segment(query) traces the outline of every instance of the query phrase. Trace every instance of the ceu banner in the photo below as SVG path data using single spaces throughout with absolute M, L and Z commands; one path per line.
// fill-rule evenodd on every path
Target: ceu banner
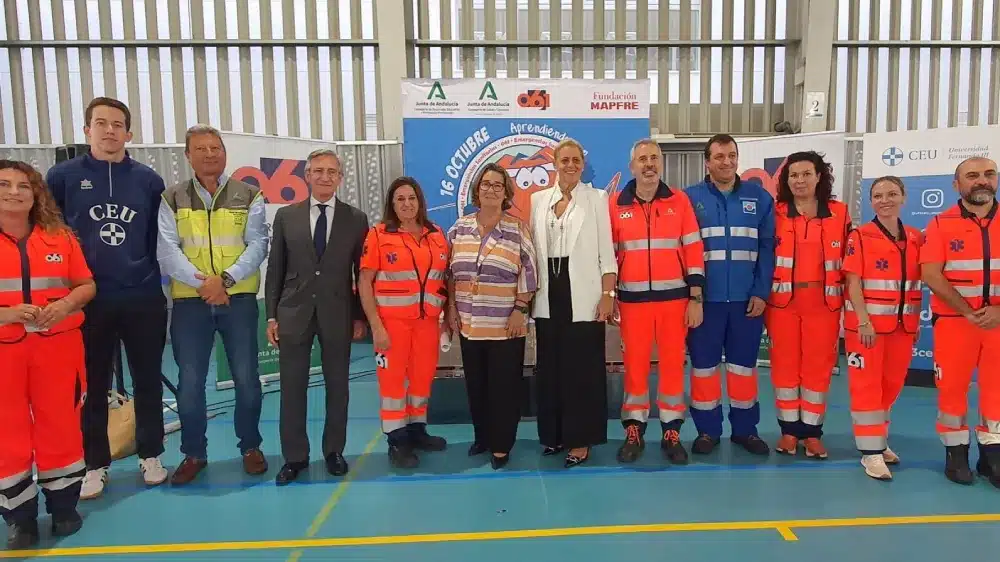
M 832 165 L 835 182 L 833 188 L 833 198 L 844 201 L 844 185 L 848 181 L 845 175 L 845 135 L 841 132 L 823 132 L 744 140 L 739 140 L 739 173 L 742 180 L 758 180 L 772 195 L 776 197 L 778 180 L 788 155 L 798 151 L 811 150 L 820 153 Z M 758 355 L 758 364 L 767 367 L 770 363 L 770 341 L 765 329 Z
M 403 80 L 404 173 L 417 179 L 424 188 L 431 220 L 446 230 L 461 216 L 473 212 L 471 190 L 476 175 L 485 163 L 498 163 L 516 183 L 513 214 L 524 220 L 529 219 L 531 193 L 554 185 L 556 175 L 553 147 L 561 140 L 570 136 L 584 146 L 586 164 L 581 181 L 610 192 L 617 191 L 632 177 L 629 171 L 630 149 L 635 141 L 649 136 L 649 80 L 459 79 L 453 80 Z
M 266 200 L 268 231 L 270 233 L 275 213 L 280 207 L 307 199 L 309 195 L 309 190 L 304 178 L 305 159 L 311 151 L 321 148 L 332 148 L 332 143 L 261 135 L 238 134 L 223 132 L 223 138 L 227 152 L 227 173 L 231 177 L 260 187 Z M 266 336 L 267 319 L 263 298 L 266 262 L 261 265 L 261 285 L 257 295 L 260 312 L 258 320 L 258 367 L 262 380 L 275 380 L 278 374 L 278 350 L 270 346 Z M 215 349 L 217 368 L 217 388 L 232 387 L 232 378 L 221 339 L 217 334 Z M 318 346 L 314 345 L 311 364 L 313 373 L 319 373 L 320 355 Z
M 901 176 L 906 188 L 906 201 L 901 218 L 905 224 L 921 229 L 935 216 L 957 203 L 959 197 L 953 186 L 954 174 L 957 166 L 968 157 L 983 156 L 996 160 L 1000 157 L 1000 127 L 965 127 L 945 129 L 864 134 L 863 169 L 861 204 L 863 220 L 871 220 L 874 215 L 869 202 L 869 189 L 876 178 L 886 175 Z M 930 371 L 934 369 L 929 291 L 925 286 L 922 307 L 920 336 L 914 349 L 911 370 Z

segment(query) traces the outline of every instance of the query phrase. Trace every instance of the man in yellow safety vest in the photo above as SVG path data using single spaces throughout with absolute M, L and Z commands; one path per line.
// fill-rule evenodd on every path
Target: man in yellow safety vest
M 268 235 L 264 197 L 259 188 L 225 176 L 226 150 L 219 130 L 198 124 L 186 132 L 185 153 L 195 174 L 192 179 L 170 187 L 164 192 L 159 214 L 158 258 L 162 273 L 170 277 L 170 292 L 173 302 L 170 330 L 173 352 L 179 371 L 177 405 L 181 423 L 181 452 L 186 456 L 171 478 L 172 485 L 183 485 L 192 481 L 207 464 L 207 418 L 205 390 L 210 356 L 217 331 L 221 336 L 235 386 L 235 408 L 234 421 L 245 472 L 254 476 L 267 472 L 267 462 L 260 448 L 262 440 L 259 430 L 262 394 L 258 373 L 258 310 L 257 295 L 260 285 L 260 267 L 267 255 Z

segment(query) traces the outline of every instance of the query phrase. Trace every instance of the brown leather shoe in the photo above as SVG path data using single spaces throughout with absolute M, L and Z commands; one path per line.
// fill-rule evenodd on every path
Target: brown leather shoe
M 190 457 L 186 457 L 175 471 L 171 478 L 171 484 L 177 486 L 185 485 L 194 480 L 197 476 L 207 465 L 207 460 L 197 459 Z
M 243 454 L 243 463 L 244 471 L 250 475 L 257 475 L 264 474 L 268 469 L 268 464 L 266 459 L 262 452 L 259 449 L 255 448 L 250 450 L 249 450 Z

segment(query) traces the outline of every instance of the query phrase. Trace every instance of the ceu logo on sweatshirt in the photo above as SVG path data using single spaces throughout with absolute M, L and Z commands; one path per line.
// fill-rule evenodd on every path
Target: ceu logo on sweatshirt
M 126 206 L 112 203 L 105 203 L 91 206 L 87 214 L 94 221 L 100 223 L 99 234 L 101 241 L 110 246 L 120 246 L 126 240 L 127 226 L 137 217 L 137 211 L 133 210 Z

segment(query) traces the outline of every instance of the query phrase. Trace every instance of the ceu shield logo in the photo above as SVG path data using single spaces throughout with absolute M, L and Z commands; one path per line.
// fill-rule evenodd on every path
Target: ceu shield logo
M 883 152 L 882 157 L 883 163 L 890 167 L 898 165 L 903 161 L 904 157 L 903 151 L 897 147 L 889 147 Z
M 106 244 L 110 246 L 120 246 L 126 240 L 126 232 L 122 226 L 113 222 L 103 224 L 99 231 L 100 239 Z
M 745 214 L 756 214 L 756 201 L 748 200 L 743 200 L 742 203 L 742 209 Z

